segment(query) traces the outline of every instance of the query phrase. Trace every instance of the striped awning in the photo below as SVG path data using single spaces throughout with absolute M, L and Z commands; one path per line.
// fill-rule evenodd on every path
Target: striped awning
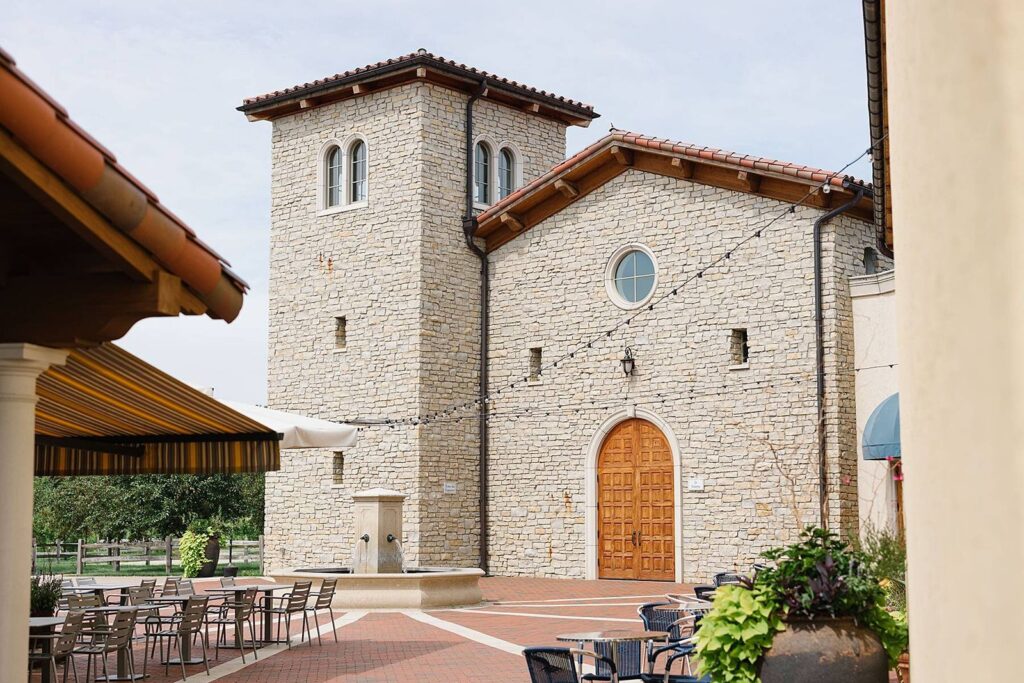
M 96 347 L 71 351 L 64 366 L 53 366 L 37 379 L 35 475 L 204 474 L 270 471 L 280 469 L 280 434 L 150 365 L 113 344 L 106 343 Z

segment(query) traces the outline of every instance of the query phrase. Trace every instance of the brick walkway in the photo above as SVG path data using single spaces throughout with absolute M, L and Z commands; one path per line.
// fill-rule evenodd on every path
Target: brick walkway
M 687 585 L 656 582 L 596 581 L 494 577 L 481 580 L 486 603 L 482 606 L 456 610 L 365 612 L 334 612 L 338 624 L 336 644 L 327 615 L 320 616 L 324 645 L 275 646 L 262 649 L 257 663 L 248 655 L 249 664 L 241 668 L 237 650 L 221 650 L 219 660 L 211 660 L 212 678 L 207 678 L 201 665 L 189 667 L 189 680 L 234 683 L 380 683 L 422 681 L 459 683 L 482 680 L 529 683 L 520 648 L 533 645 L 554 645 L 558 634 L 597 629 L 628 628 L 640 625 L 635 607 L 672 592 L 689 592 Z M 169 677 L 151 661 L 149 682 L 158 683 L 180 680 L 180 669 L 171 668 Z M 140 672 L 143 651 L 141 642 L 135 649 Z M 77 666 L 81 677 L 84 673 L 84 660 Z M 299 630 L 294 622 L 293 635 Z

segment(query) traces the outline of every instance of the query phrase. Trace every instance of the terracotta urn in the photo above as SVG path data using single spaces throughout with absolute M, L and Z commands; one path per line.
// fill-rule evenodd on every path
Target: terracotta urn
M 910 667 L 909 652 L 904 652 L 900 657 L 897 664 L 897 673 L 900 683 L 910 683 Z
M 759 675 L 762 683 L 819 683 L 826 681 L 849 683 L 888 683 L 888 658 L 880 641 L 873 631 L 860 626 L 851 618 L 836 619 L 796 620 L 788 622 L 786 630 L 777 634 L 770 649 L 765 653 L 759 665 Z

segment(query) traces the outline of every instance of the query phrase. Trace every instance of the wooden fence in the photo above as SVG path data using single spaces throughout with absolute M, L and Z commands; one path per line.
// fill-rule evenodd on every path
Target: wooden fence
M 74 542 L 61 541 L 39 545 L 33 538 L 32 557 L 33 572 L 39 565 L 39 561 L 49 559 L 58 561 L 75 559 L 75 574 L 82 574 L 86 565 L 97 564 L 111 565 L 114 572 L 120 572 L 122 564 L 163 565 L 167 575 L 173 574 L 173 567 L 180 558 L 178 551 L 180 538 L 170 537 L 160 540 L 107 542 L 103 543 L 85 543 L 81 538 Z M 237 563 L 258 562 L 261 574 L 264 570 L 264 538 L 261 534 L 258 540 L 221 539 L 219 566 Z

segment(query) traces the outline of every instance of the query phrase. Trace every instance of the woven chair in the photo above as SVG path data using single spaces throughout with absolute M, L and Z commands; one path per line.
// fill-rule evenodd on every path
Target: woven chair
M 746 577 L 740 574 L 733 572 L 722 572 L 714 575 L 713 580 L 715 587 L 720 587 L 724 585 L 730 585 L 741 584 L 748 580 Z
M 179 661 L 183 680 L 187 679 L 184 658 L 180 656 L 185 642 L 193 642 L 197 636 L 202 648 L 203 662 L 209 676 L 209 665 L 207 653 L 207 643 L 203 631 L 208 603 L 208 598 L 201 596 L 191 596 L 181 614 L 176 616 L 168 628 L 146 634 L 147 644 L 150 638 L 155 639 L 160 645 L 161 659 L 165 667 L 165 676 L 169 672 L 172 644 L 179 653 Z M 144 660 L 143 674 L 145 675 L 148 662 L 149 647 Z M 165 656 L 163 646 L 163 641 L 167 641 L 167 651 Z
M 63 664 L 64 668 L 62 681 L 66 683 L 68 670 L 72 672 L 77 683 L 78 679 L 73 658 L 74 650 L 78 643 L 78 639 L 81 633 L 85 614 L 80 611 L 72 611 L 67 614 L 60 632 L 48 635 L 30 636 L 33 642 L 45 640 L 51 640 L 49 652 L 39 651 L 30 651 L 29 656 L 29 674 L 30 678 L 34 665 L 48 662 L 50 666 L 51 680 L 42 683 L 56 683 L 56 669 L 58 664 Z
M 108 669 L 108 654 L 121 652 L 126 650 L 129 674 L 134 681 L 135 673 L 132 645 L 137 615 L 137 610 L 130 608 L 117 611 L 107 633 L 103 637 L 95 639 L 89 644 L 74 648 L 74 654 L 83 654 L 87 656 L 86 681 L 88 681 L 90 673 L 93 669 L 94 660 L 99 657 L 102 664 L 103 674 L 106 680 L 110 680 L 110 675 Z M 99 674 L 99 667 L 95 666 L 95 674 Z
M 317 612 L 327 610 L 329 614 L 332 628 L 336 642 L 338 642 L 338 638 L 337 631 L 333 624 L 334 622 L 333 610 L 331 603 L 336 589 L 337 579 L 325 579 L 322 583 L 319 592 L 310 592 L 310 597 L 315 597 L 315 601 L 313 605 L 307 605 L 305 609 L 312 614 L 313 623 L 317 624 Z M 322 647 L 322 640 L 319 625 L 317 625 L 317 629 L 318 642 Z
M 618 675 L 614 664 L 611 659 L 590 651 L 558 647 L 533 647 L 524 649 L 523 653 L 526 660 L 530 678 L 532 683 L 578 683 L 579 679 L 575 662 L 575 658 L 589 657 L 595 659 L 599 664 L 603 664 L 610 673 L 610 683 L 618 683 Z
M 598 642 L 594 643 L 594 652 L 609 660 L 612 660 L 612 647 L 617 649 L 615 662 L 618 661 L 617 679 L 621 681 L 630 680 L 640 680 L 644 673 L 642 659 L 644 648 L 644 643 L 637 641 L 625 641 L 617 643 Z M 595 663 L 595 672 L 581 675 L 581 681 L 611 681 L 611 669 L 603 660 L 599 659 Z M 582 658 L 577 661 L 582 665 Z
M 311 581 L 303 581 L 294 583 L 292 590 L 278 597 L 264 597 L 265 604 L 273 605 L 275 600 L 282 602 L 279 607 L 268 607 L 264 609 L 265 617 L 270 619 L 270 615 L 278 615 L 276 639 L 280 639 L 281 621 L 283 617 L 285 623 L 287 646 L 291 648 L 290 631 L 291 617 L 296 614 L 302 614 L 302 636 L 299 642 L 304 642 L 306 637 L 310 637 L 306 608 L 311 588 Z
M 647 631 L 663 631 L 668 633 L 667 645 L 655 646 L 653 641 L 649 641 L 647 651 L 648 674 L 653 672 L 657 658 L 666 652 L 673 660 L 679 657 L 684 658 L 687 672 L 691 671 L 689 657 L 694 653 L 695 647 L 691 639 L 695 626 L 696 618 L 684 609 L 664 609 L 664 607 L 673 605 L 673 603 L 664 602 L 660 603 L 648 603 L 640 606 L 637 611 Z
M 245 590 L 237 601 L 225 601 L 221 607 L 231 612 L 222 611 L 219 616 L 207 619 L 207 628 L 211 625 L 216 626 L 215 645 L 215 659 L 219 659 L 219 650 L 222 640 L 226 643 L 227 635 L 227 626 L 234 626 L 238 638 L 241 644 L 240 650 L 243 663 L 245 662 L 245 649 L 244 626 L 248 624 L 252 654 L 257 659 L 255 627 L 255 603 L 258 590 L 254 587 Z

